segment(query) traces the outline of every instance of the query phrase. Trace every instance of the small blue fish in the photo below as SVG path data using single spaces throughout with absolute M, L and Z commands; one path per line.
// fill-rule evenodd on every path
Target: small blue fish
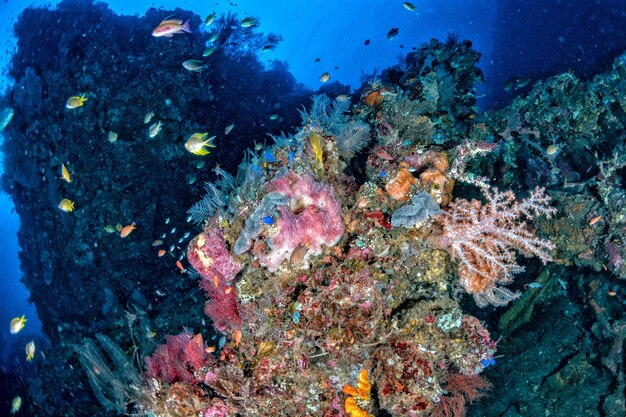
M 300 321 L 300 312 L 296 311 L 293 315 L 293 319 L 292 319 L 295 324 L 298 324 Z
M 494 358 L 491 358 L 487 359 L 482 359 L 480 362 L 484 369 L 490 366 L 495 366 L 496 362 Z
M 271 152 L 267 151 L 264 154 L 265 160 L 268 162 L 272 163 L 276 161 L 275 157 L 274 156 Z
M 262 218 L 263 223 L 267 225 L 271 225 L 274 224 L 274 220 L 272 216 L 269 215 Z
M 292 151 L 290 151 L 287 156 L 288 158 L 289 163 L 293 163 L 295 158 L 295 153 Z
M 257 165 L 252 165 L 252 170 L 256 173 L 258 173 L 262 171 L 260 167 Z
M 379 177 L 385 178 L 387 174 L 385 170 L 381 171 L 379 175 L 381 176 Z
M 543 285 L 539 283 L 535 282 L 532 282 L 527 285 L 529 288 L 538 289 L 543 287 Z

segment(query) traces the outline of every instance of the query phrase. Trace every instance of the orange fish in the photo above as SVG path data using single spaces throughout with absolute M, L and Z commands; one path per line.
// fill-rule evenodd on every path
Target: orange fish
M 219 283 L 217 275 L 214 275 L 213 280 L 213 281 L 215 288 L 218 288 L 219 284 L 218 286 Z
M 602 215 L 599 215 L 591 219 L 590 220 L 588 224 L 591 225 L 595 224 L 596 223 L 602 219 Z
M 158 251 L 158 257 L 161 257 L 165 255 L 166 253 L 166 251 L 162 249 Z
M 181 272 L 181 273 L 185 273 L 187 271 L 184 267 L 180 261 L 176 261 L 176 265 Z
M 136 229 L 136 227 L 134 223 L 133 223 L 130 225 L 125 226 L 121 229 L 120 234 L 120 236 L 123 238 L 127 237 L 132 231 Z
M 185 32 L 190 33 L 192 32 L 189 25 L 189 21 L 184 22 L 178 19 L 169 19 L 169 17 L 161 22 L 152 32 L 152 36 L 157 37 L 173 37 L 174 34 L 181 34 Z
M 206 347 L 205 350 L 206 353 L 214 353 L 216 350 L 217 349 L 213 346 L 208 346 L 210 347 Z
M 242 334 L 241 330 L 238 329 L 233 332 L 233 339 L 235 343 L 236 346 L 238 346 L 242 338 Z

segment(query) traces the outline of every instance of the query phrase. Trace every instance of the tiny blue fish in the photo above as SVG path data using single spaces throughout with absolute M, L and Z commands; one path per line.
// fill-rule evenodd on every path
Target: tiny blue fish
M 264 217 L 263 216 L 262 220 L 264 224 L 270 225 L 274 224 L 274 220 L 272 216 L 269 215 Z
M 274 156 L 271 152 L 267 151 L 264 154 L 265 160 L 268 162 L 272 163 L 276 161 L 275 157 Z
M 300 312 L 296 311 L 293 315 L 293 319 L 292 319 L 295 324 L 298 324 L 300 320 Z
M 491 358 L 487 359 L 482 359 L 480 362 L 483 367 L 483 368 L 487 368 L 489 366 L 495 366 L 496 362 L 494 358 Z
M 287 156 L 288 157 L 288 161 L 292 164 L 295 158 L 295 153 L 292 151 L 290 151 Z
M 544 286 L 541 284 L 536 282 L 532 282 L 528 284 L 528 287 L 531 288 L 536 289 L 541 288 Z
M 251 167 L 254 172 L 257 173 L 261 172 L 261 168 L 257 165 L 252 165 L 252 167 Z
M 223 348 L 226 342 L 226 339 L 223 335 L 219 340 L 218 345 L 220 349 Z
M 381 176 L 379 177 L 385 178 L 387 174 L 385 170 L 381 171 L 379 175 Z

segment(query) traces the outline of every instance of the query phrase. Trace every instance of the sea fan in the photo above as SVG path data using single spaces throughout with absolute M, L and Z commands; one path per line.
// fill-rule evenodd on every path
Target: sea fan
M 274 140 L 275 146 L 276 147 L 282 147 L 287 148 L 294 144 L 296 141 L 294 137 L 292 136 L 288 136 L 283 132 L 281 132 L 280 136 L 269 134 L 270 137 Z
M 370 126 L 362 121 L 352 121 L 345 125 L 343 129 L 336 137 L 337 148 L 343 157 L 349 160 L 357 153 L 363 149 L 368 143 L 370 139 L 369 135 L 370 131 Z
M 188 213 L 192 222 L 198 225 L 202 225 L 209 217 L 213 216 L 216 212 L 224 207 L 227 203 L 223 193 L 215 184 L 206 181 L 205 186 L 206 195 L 203 198 L 192 206 L 188 211 Z
M 361 121 L 349 121 L 349 117 L 345 114 L 350 110 L 350 100 L 331 100 L 327 95 L 314 95 L 311 108 L 308 112 L 304 110 L 300 111 L 303 123 L 312 125 L 323 130 L 327 133 L 336 137 L 337 143 L 337 147 L 342 157 L 348 160 L 361 150 L 368 144 L 369 140 L 370 126 Z
M 345 113 L 349 111 L 350 105 L 350 100 L 345 100 L 341 101 L 337 100 L 331 100 L 327 95 L 314 95 L 311 108 L 308 112 L 304 110 L 299 110 L 304 124 L 310 123 L 334 135 L 338 135 L 345 127 L 349 119 Z

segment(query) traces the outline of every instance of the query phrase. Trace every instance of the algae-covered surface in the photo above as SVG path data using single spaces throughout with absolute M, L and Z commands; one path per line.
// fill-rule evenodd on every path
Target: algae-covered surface
M 626 334 L 626 190 L 626 55 L 618 55 L 610 68 L 587 80 L 568 73 L 537 81 L 505 107 L 489 111 L 479 108 L 477 87 L 485 78 L 478 66 L 481 55 L 467 39 L 432 40 L 405 52 L 398 64 L 366 77 L 356 91 L 335 81 L 313 92 L 297 82 L 282 62 L 263 64 L 258 55 L 277 46 L 280 35 L 264 34 L 254 18 L 231 14 L 200 17 L 184 10 L 149 9 L 143 17 L 117 16 L 103 3 L 63 1 L 56 9 L 27 8 L 14 26 L 18 45 L 8 70 L 15 83 L 2 97 L 4 169 L 1 186 L 12 198 L 21 220 L 19 235 L 23 280 L 38 310 L 49 343 L 30 352 L 33 372 L 22 378 L 7 372 L 5 409 L 20 415 L 55 416 L 346 416 L 625 416 L 624 345 Z M 28 29 L 34 24 L 51 29 L 43 39 Z M 81 22 L 68 27 L 54 22 Z M 19 319 L 10 330 L 21 331 Z

